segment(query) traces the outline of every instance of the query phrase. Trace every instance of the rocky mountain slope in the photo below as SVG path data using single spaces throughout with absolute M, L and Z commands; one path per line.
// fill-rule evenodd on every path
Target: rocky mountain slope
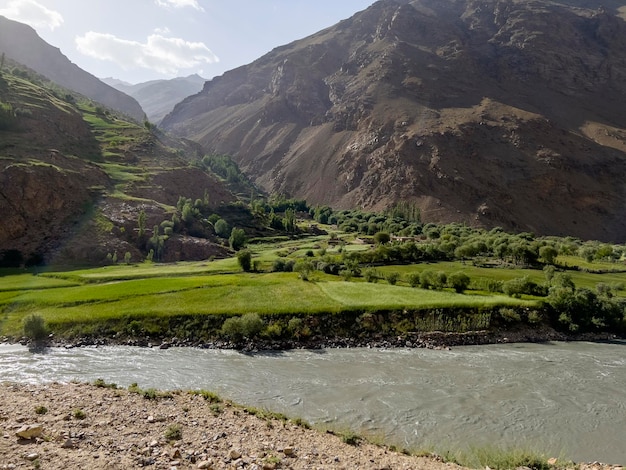
M 128 252 L 132 261 L 141 261 L 153 247 L 163 261 L 203 259 L 226 254 L 227 249 L 220 244 L 207 224 L 190 216 L 190 231 L 180 222 L 177 228 L 172 220 L 180 216 L 179 197 L 192 201 L 200 200 L 204 212 L 220 212 L 220 208 L 236 199 L 223 182 L 212 173 L 195 163 L 204 155 L 198 145 L 169 138 L 153 128 L 147 128 L 105 109 L 99 104 L 51 84 L 31 70 L 8 60 L 0 72 L 0 218 L 3 222 L 0 231 L 0 266 L 34 265 L 43 262 L 104 264 L 116 258 L 121 262 Z M 145 217 L 141 234 L 139 219 L 142 212 Z
M 130 84 L 117 80 L 109 78 L 101 79 L 106 83 L 136 99 L 142 107 L 150 121 L 156 124 L 160 123 L 164 116 L 170 112 L 178 102 L 189 96 L 197 93 L 201 91 L 206 80 L 195 73 L 186 77 L 179 77 L 169 80 L 157 80 L 136 84 Z
M 382 0 L 347 20 L 307 38 L 276 49 L 256 61 L 207 82 L 202 92 L 183 101 L 161 122 L 164 129 L 195 140 L 211 150 L 232 155 L 247 174 L 268 191 L 280 192 L 335 206 L 381 209 L 403 199 L 419 203 L 424 221 L 459 222 L 533 232 L 623 241 L 626 234 L 626 125 L 626 0 L 611 0 L 601 3 L 579 0 Z
M 139 104 L 135 99 L 102 82 L 96 77 L 81 69 L 62 54 L 60 50 L 50 45 L 40 38 L 34 29 L 27 25 L 0 16 L 0 52 L 39 73 L 63 87 L 88 97 L 95 101 L 125 114 L 139 122 L 143 121 L 144 113 Z

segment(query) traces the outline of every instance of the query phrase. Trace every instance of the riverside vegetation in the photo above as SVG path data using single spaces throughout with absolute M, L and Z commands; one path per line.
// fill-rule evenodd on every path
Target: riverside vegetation
M 319 345 L 338 338 L 350 341 L 345 345 L 386 344 L 425 346 L 421 335 L 438 331 L 448 335 L 441 342 L 460 334 L 464 342 L 489 342 L 523 329 L 522 339 L 539 339 L 547 329 L 561 334 L 563 338 L 586 334 L 623 335 L 626 324 L 626 270 L 624 246 L 566 238 L 538 237 L 528 233 L 508 234 L 497 228 L 489 231 L 456 224 L 446 225 L 420 224 L 418 211 L 405 203 L 384 214 L 332 210 L 327 207 L 308 208 L 304 202 L 276 199 L 268 201 L 253 200 L 249 209 L 275 227 L 283 228 L 282 236 L 246 239 L 244 231 L 233 256 L 199 262 L 158 263 L 150 260 L 140 263 L 111 260 L 109 266 L 81 269 L 40 268 L 35 272 L 4 270 L 0 290 L 0 334 L 12 340 L 53 338 L 61 342 L 96 341 L 136 344 L 161 343 L 225 347 L 258 347 L 279 348 Z M 479 339 L 473 332 L 504 333 Z

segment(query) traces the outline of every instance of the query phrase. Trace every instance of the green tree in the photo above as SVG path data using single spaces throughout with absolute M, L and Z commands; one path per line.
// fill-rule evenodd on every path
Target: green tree
M 225 220 L 220 218 L 220 219 L 215 222 L 214 225 L 214 229 L 217 235 L 223 238 L 225 238 L 229 237 L 230 233 L 230 228 Z
M 311 273 L 313 272 L 314 268 L 313 264 L 307 260 L 299 261 L 293 266 L 293 271 L 298 272 L 302 280 L 308 281 Z
M 296 231 L 295 214 L 295 210 L 290 208 L 286 210 L 285 211 L 285 216 L 283 220 L 283 224 L 285 231 L 292 233 Z
M 159 234 L 159 226 L 155 225 L 153 228 L 153 233 L 152 237 L 148 241 L 149 246 L 153 252 L 153 259 L 156 261 L 160 261 L 162 258 L 164 250 L 164 246 L 165 242 L 164 238 Z
M 542 246 L 539 250 L 539 254 L 540 258 L 542 258 L 545 263 L 550 264 L 554 264 L 555 259 L 558 255 L 558 250 L 551 245 Z
M 454 289 L 457 293 L 461 293 L 465 291 L 468 287 L 470 283 L 470 279 L 463 271 L 459 271 L 453 273 L 449 275 L 447 279 L 448 285 Z
M 233 228 L 230 235 L 229 240 L 230 247 L 234 250 L 239 250 L 244 247 L 247 241 L 245 231 L 242 229 Z
M 250 272 L 252 267 L 252 255 L 250 250 L 242 250 L 237 253 L 237 259 L 239 264 L 243 271 Z
M 380 245 L 384 245 L 390 242 L 390 237 L 389 233 L 385 232 L 377 232 L 374 236 L 374 240 L 376 244 Z
M 146 214 L 144 210 L 143 209 L 139 212 L 138 219 L 138 236 L 141 240 L 145 235 L 146 223 Z

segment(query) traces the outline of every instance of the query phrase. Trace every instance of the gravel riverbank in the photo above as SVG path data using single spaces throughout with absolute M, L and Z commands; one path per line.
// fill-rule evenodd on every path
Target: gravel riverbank
M 339 436 L 308 429 L 285 420 L 260 418 L 229 404 L 211 404 L 201 396 L 183 392 L 173 393 L 164 398 L 146 399 L 142 394 L 85 384 L 16 385 L 0 383 L 0 469 L 129 469 L 146 467 L 156 469 L 274 469 L 414 469 L 449 470 L 461 467 L 432 458 L 409 456 L 370 444 L 349 445 Z M 18 438 L 21 429 L 24 435 L 33 434 L 31 439 Z
M 152 390 L 142 393 L 78 383 L 37 385 L 0 383 L 0 469 L 130 469 L 139 468 L 162 469 L 349 469 L 395 469 L 454 470 L 463 469 L 455 464 L 443 462 L 440 458 L 411 456 L 364 442 L 355 446 L 345 442 L 345 437 L 309 429 L 282 419 L 260 417 L 240 407 L 225 403 L 212 403 L 201 395 L 184 392 L 161 394 Z M 594 463 L 575 466 L 581 470 L 621 470 L 622 467 Z

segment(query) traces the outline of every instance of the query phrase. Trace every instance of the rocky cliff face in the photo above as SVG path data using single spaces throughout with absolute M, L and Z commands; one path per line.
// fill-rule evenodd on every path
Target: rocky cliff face
M 347 20 L 303 40 L 278 48 L 254 62 L 207 82 L 202 92 L 183 101 L 161 122 L 164 128 L 198 141 L 211 150 L 233 155 L 243 169 L 265 189 L 307 198 L 311 202 L 379 210 L 400 200 L 418 201 L 425 221 L 459 222 L 535 232 L 622 241 L 626 235 L 626 129 L 623 124 L 626 101 L 626 1 L 611 0 L 599 8 L 596 2 L 580 0 L 382 0 Z
M 23 64 L 65 88 L 79 93 L 95 101 L 125 114 L 139 122 L 143 121 L 144 113 L 138 102 L 133 98 L 102 82 L 96 77 L 81 69 L 73 63 L 56 48 L 43 41 L 30 26 L 0 16 L 0 51 L 19 63 Z

